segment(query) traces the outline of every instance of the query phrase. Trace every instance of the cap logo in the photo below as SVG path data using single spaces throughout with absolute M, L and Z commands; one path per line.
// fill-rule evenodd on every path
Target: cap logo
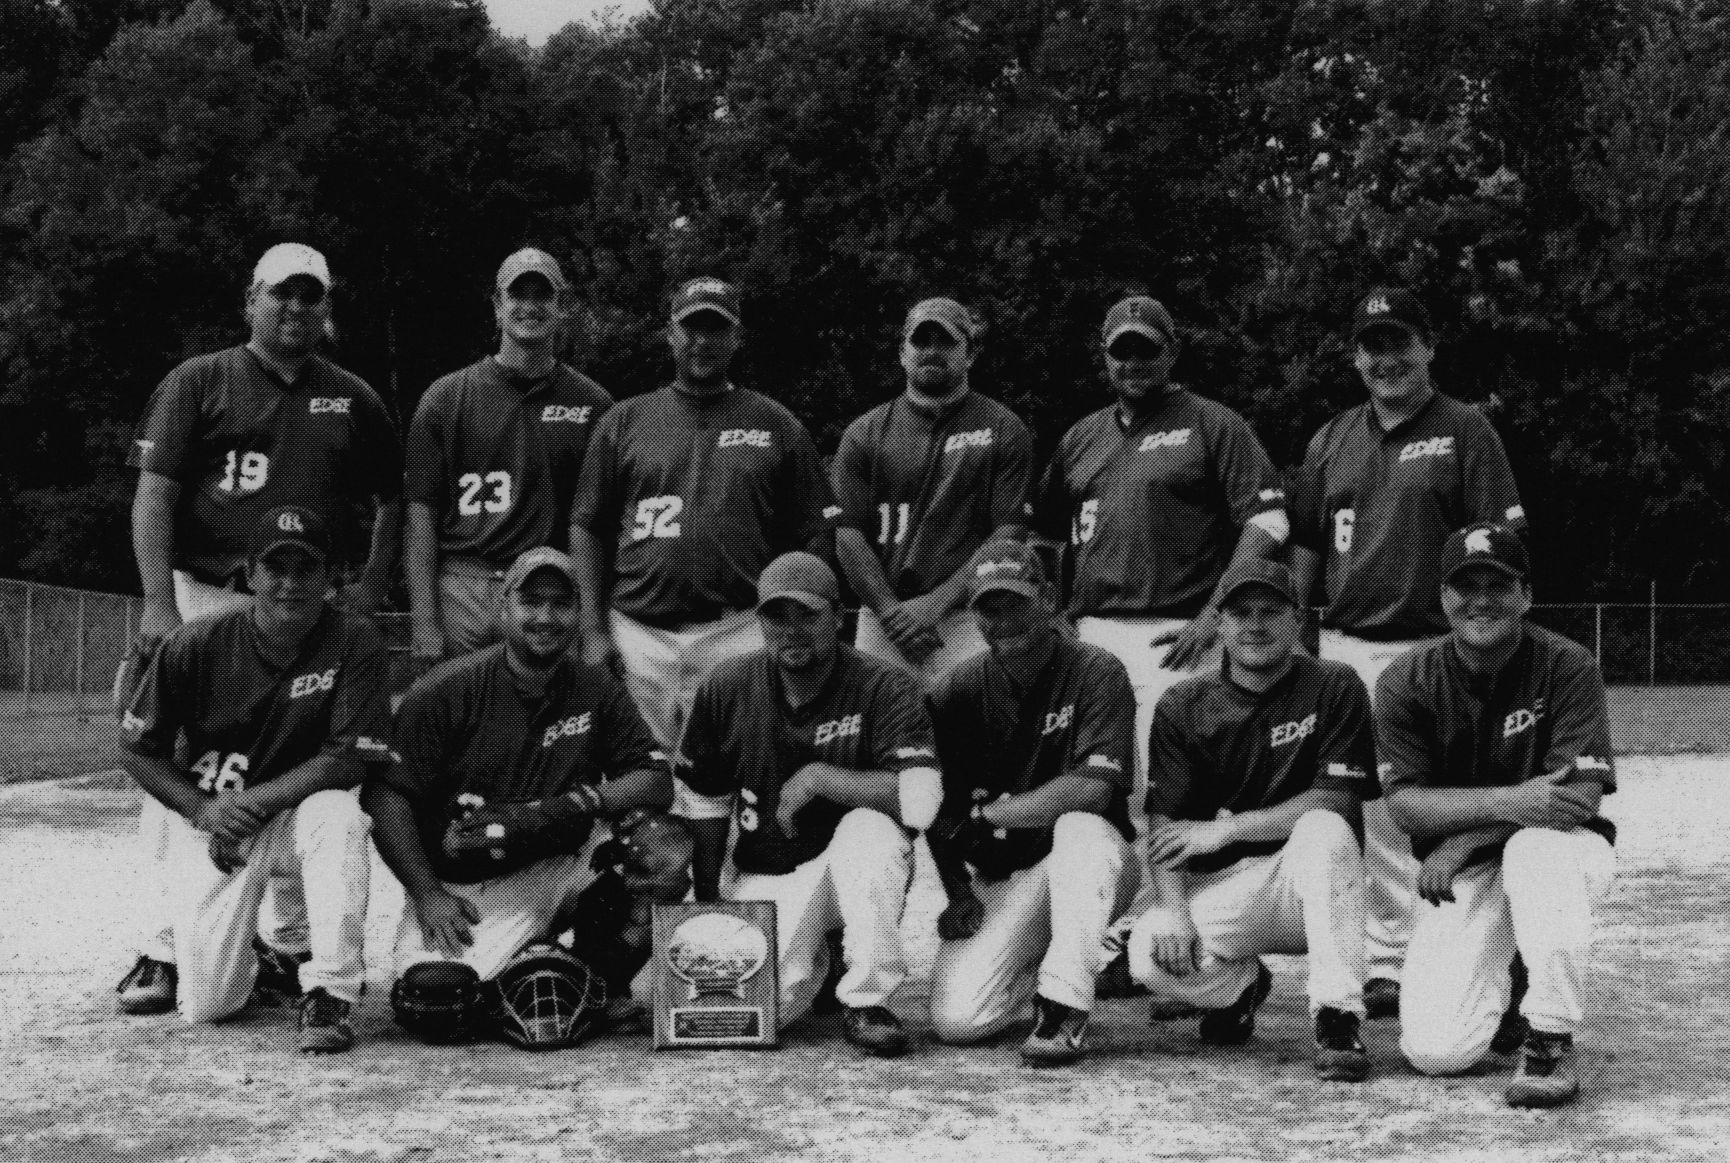
M 305 533 L 304 525 L 298 514 L 293 512 L 286 512 L 279 515 L 277 522 L 278 529 L 285 533 Z
M 1390 313 L 1392 309 L 1391 305 L 1386 297 L 1382 295 L 1374 295 L 1364 304 L 1364 314 L 1369 315 L 1378 315 Z
M 1491 534 L 1489 529 L 1479 529 L 1468 533 L 1464 541 L 1464 548 L 1467 553 L 1481 553 L 1488 554 L 1493 553 Z
M 1021 571 L 1021 563 L 1005 560 L 1003 561 L 990 561 L 982 563 L 976 568 L 976 576 L 983 577 L 993 576 L 1001 572 L 1017 573 Z
M 696 280 L 688 285 L 684 291 L 687 298 L 702 294 L 723 295 L 727 293 L 729 289 L 727 284 L 717 279 L 706 278 Z

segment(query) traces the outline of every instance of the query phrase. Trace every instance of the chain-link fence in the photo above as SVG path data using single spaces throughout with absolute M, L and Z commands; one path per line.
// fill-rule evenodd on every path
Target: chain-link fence
M 112 692 L 115 675 L 138 623 L 139 598 L 0 580 L 0 782 L 105 770 L 115 766 Z M 1629 753 L 1730 750 L 1730 605 L 1583 603 L 1538 606 L 1531 618 L 1594 649 L 1611 687 L 1611 712 L 1618 748 Z M 394 651 L 393 687 L 400 692 L 413 676 L 407 656 L 407 616 L 387 613 L 378 619 Z

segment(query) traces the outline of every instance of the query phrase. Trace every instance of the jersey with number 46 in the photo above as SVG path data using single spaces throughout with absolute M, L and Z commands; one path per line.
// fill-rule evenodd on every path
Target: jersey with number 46
M 207 794 L 265 783 L 320 755 L 344 757 L 367 764 L 391 764 L 388 656 L 383 641 L 370 622 L 327 606 L 293 663 L 281 669 L 263 659 L 250 604 L 178 627 L 161 645 L 121 717 L 120 743 L 135 754 L 180 762 Z
M 586 456 L 572 512 L 572 525 L 585 527 L 613 559 L 612 607 L 649 625 L 669 627 L 714 621 L 729 612 L 754 607 L 757 579 L 766 565 L 781 553 L 801 548 L 835 523 L 838 512 L 807 430 L 786 407 L 752 390 L 733 387 L 714 397 L 699 397 L 668 387 L 619 403 L 601 420 Z
M 295 383 L 286 385 L 245 346 L 190 359 L 172 370 L 155 390 L 136 432 L 128 464 L 176 480 L 182 490 L 175 516 L 173 565 L 207 581 L 224 582 L 243 566 L 247 539 L 264 513 L 282 504 L 300 504 L 319 512 L 329 522 L 340 558 L 356 562 L 365 556 L 373 496 L 392 501 L 401 495 L 401 452 L 395 427 L 379 397 L 360 379 L 318 356 L 308 361 Z

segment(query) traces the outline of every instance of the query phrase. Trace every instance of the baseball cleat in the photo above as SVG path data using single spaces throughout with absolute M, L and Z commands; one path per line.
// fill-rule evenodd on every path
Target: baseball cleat
M 1371 1020 L 1394 1017 L 1398 1016 L 1400 1001 L 1400 982 L 1391 979 L 1378 977 L 1369 979 L 1365 984 L 1363 994 L 1367 1017 Z
M 1258 961 L 1256 978 L 1232 1005 L 1222 1009 L 1204 1011 L 1198 1025 L 1198 1036 L 1202 1042 L 1214 1045 L 1235 1045 L 1245 1043 L 1253 1036 L 1256 1011 L 1271 991 L 1272 977 L 1266 966 Z
M 911 1043 L 900 1021 L 886 1006 L 847 1007 L 843 1018 L 844 1035 L 849 1042 L 867 1053 L 884 1057 L 894 1057 L 906 1052 Z
M 334 997 L 321 988 L 315 988 L 304 994 L 300 1001 L 298 1046 L 301 1052 L 311 1054 L 331 1054 L 348 1050 L 354 1044 L 354 1035 L 348 1019 L 351 1006 L 346 1002 Z
M 132 1015 L 147 1015 L 165 1013 L 174 1010 L 177 1004 L 177 968 L 172 964 L 141 955 L 117 986 L 119 1012 Z
M 1088 1013 L 1048 999 L 1042 996 L 1035 996 L 1036 1018 L 1034 1027 L 1020 1048 L 1021 1057 L 1032 1066 L 1056 1066 L 1070 1064 L 1082 1058 L 1087 1052 L 1086 1036 L 1089 1019 Z
M 1579 1084 L 1572 1036 L 1567 1034 L 1551 1034 L 1531 1029 L 1527 1034 L 1519 1063 L 1505 1093 L 1507 1104 L 1514 1107 L 1541 1108 L 1558 1106 L 1572 1102 L 1578 1096 Z
M 1315 1020 L 1315 1067 L 1318 1077 L 1324 1080 L 1356 1082 L 1364 1080 L 1370 1072 L 1370 1061 L 1360 1035 L 1360 1020 L 1356 1014 L 1328 1007 L 1318 1009 Z
M 274 949 L 256 936 L 252 942 L 259 966 L 250 1003 L 254 1005 L 267 1008 L 283 1008 L 295 1005 L 301 996 L 298 968 L 301 960 L 288 953 Z

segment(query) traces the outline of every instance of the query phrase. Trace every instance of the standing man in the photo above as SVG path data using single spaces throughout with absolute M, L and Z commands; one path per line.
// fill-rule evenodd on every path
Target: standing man
M 1298 647 L 1301 617 L 1285 565 L 1249 560 L 1233 568 L 1222 583 L 1222 667 L 1181 681 L 1161 698 L 1152 726 L 1149 854 L 1156 900 L 1134 924 L 1128 944 L 1131 972 L 1154 992 L 1203 1009 L 1198 1033 L 1204 1042 L 1225 1045 L 1247 1042 L 1272 980 L 1261 953 L 1307 953 L 1316 1070 L 1324 1080 L 1357 1081 L 1367 1077 L 1370 1063 L 1359 1035 L 1364 980 L 1361 800 L 1378 794 L 1369 695 L 1349 666 L 1312 658 Z
M 764 570 L 757 591 L 765 648 L 718 664 L 701 686 L 675 760 L 675 814 L 688 818 L 697 838 L 692 870 L 697 900 L 768 900 L 776 902 L 781 1023 L 790 1024 L 809 1010 L 827 973 L 829 930 L 840 927 L 846 969 L 836 989 L 847 1039 L 867 1053 L 892 1057 L 908 1049 L 908 1035 L 886 1004 L 908 973 L 898 930 L 914 865 L 910 829 L 925 829 L 936 816 L 942 792 L 929 723 L 917 685 L 904 670 L 862 655 L 839 641 L 839 585 L 829 565 L 805 552 L 781 555 Z M 731 820 L 739 825 L 730 859 L 726 848 Z
M 133 541 L 144 597 L 134 656 L 147 660 L 163 637 L 182 623 L 247 601 L 246 541 L 264 513 L 285 503 L 306 506 L 331 522 L 334 567 L 357 558 L 366 539 L 361 511 L 370 516 L 371 544 L 358 579 L 343 595 L 348 609 L 368 615 L 381 607 L 396 562 L 400 536 L 401 452 L 396 429 L 379 397 L 363 381 L 316 354 L 330 322 L 332 280 L 324 255 L 300 243 L 283 243 L 267 249 L 255 268 L 244 307 L 251 334 L 247 344 L 189 360 L 172 370 L 154 392 L 138 428 L 129 462 L 140 470 L 132 511 Z M 160 865 L 167 855 L 168 821 L 156 800 L 147 796 L 139 824 L 147 895 L 140 958 L 119 986 L 121 1010 L 132 1014 L 173 1010 L 176 984 Z M 299 917 L 272 904 L 273 938 L 304 944 Z
M 988 544 L 970 571 L 971 605 L 990 650 L 967 660 L 938 683 L 929 700 L 945 782 L 944 812 L 930 839 L 949 902 L 937 925 L 942 943 L 933 968 L 931 1009 L 934 1032 L 943 1041 L 965 1043 L 995 1035 L 1018 1019 L 1031 999 L 1036 1020 L 1020 1054 L 1035 1065 L 1062 1065 L 1083 1057 L 1097 979 L 1107 960 L 1106 933 L 1114 917 L 1129 903 L 1136 881 L 1126 800 L 1132 781 L 1134 697 L 1122 664 L 1103 649 L 1066 638 L 1057 627 L 1056 595 L 1033 551 L 1018 541 Z
M 1019 535 L 1026 524 L 1026 498 L 1031 472 L 1032 440 L 1023 422 L 1006 407 L 969 389 L 968 372 L 978 354 L 979 325 L 970 310 L 951 298 L 923 299 L 910 310 L 903 325 L 900 359 L 907 381 L 903 394 L 856 419 L 844 432 L 831 472 L 842 513 L 836 535 L 838 555 L 851 587 L 863 599 L 855 645 L 866 654 L 918 671 L 928 684 L 986 647 L 976 622 L 965 606 L 968 566 L 975 551 L 990 538 Z
M 1505 1094 L 1510 1106 L 1547 1107 L 1572 1102 L 1580 1089 L 1572 1039 L 1581 1023 L 1595 907 L 1614 877 L 1614 826 L 1597 814 L 1602 796 L 1616 790 L 1602 677 L 1589 650 L 1523 620 L 1531 604 L 1528 555 L 1518 535 L 1505 525 L 1484 522 L 1452 533 L 1440 553 L 1441 602 L 1451 633 L 1401 655 L 1384 672 L 1377 695 L 1383 782 L 1393 818 L 1409 835 L 1420 866 L 1416 918 L 1404 968 L 1401 1049 L 1413 1066 L 1426 1074 L 1462 1073 L 1493 1049 L 1510 997 L 1510 948 L 1527 966 L 1529 986 L 1519 1008 L 1526 1030 L 1519 1064 Z
M 1146 746 L 1154 708 L 1164 691 L 1201 662 L 1214 643 L 1218 621 L 1216 586 L 1229 564 L 1279 553 L 1289 531 L 1284 492 L 1270 458 L 1241 415 L 1169 380 L 1180 346 L 1172 319 L 1158 300 L 1132 295 L 1110 308 L 1102 332 L 1103 358 L 1116 401 L 1082 419 L 1066 433 L 1040 485 L 1035 524 L 1041 535 L 1070 541 L 1074 569 L 1069 611 L 1081 640 L 1105 648 L 1124 664 L 1135 692 L 1137 759 L 1132 811 L 1140 815 L 1148 778 Z
M 299 1048 L 308 1053 L 339 1053 L 354 1042 L 348 1016 L 364 984 L 363 938 L 369 886 L 368 822 L 352 791 L 367 770 L 391 763 L 388 660 L 383 642 L 369 620 L 330 606 L 324 597 L 331 580 L 331 540 L 323 519 L 305 507 L 284 505 L 261 517 L 244 560 L 252 602 L 174 629 L 155 655 L 121 718 L 122 762 L 143 789 L 168 810 L 168 859 L 179 1010 L 188 1022 L 218 1021 L 245 1007 L 259 967 L 252 941 L 264 892 L 272 877 L 287 878 L 304 897 L 312 956 L 300 969 Z
M 598 426 L 585 461 L 571 517 L 571 549 L 581 577 L 585 657 L 590 664 L 619 667 L 656 740 L 671 750 L 679 736 L 698 684 L 718 661 L 757 649 L 763 642 L 752 610 L 756 581 L 763 568 L 780 553 L 809 546 L 830 557 L 833 551 L 833 523 L 839 513 L 804 425 L 783 405 L 728 380 L 728 369 L 743 340 L 739 292 L 717 278 L 695 278 L 682 285 L 673 297 L 668 338 L 677 374 L 673 385 L 625 401 L 611 410 Z
M 1524 513 L 1501 441 L 1483 413 L 1436 390 L 1429 377 L 1436 344 L 1428 315 L 1409 290 L 1377 287 L 1358 304 L 1353 319 L 1354 360 L 1370 399 L 1332 419 L 1311 440 L 1298 481 L 1292 564 L 1299 601 L 1309 602 L 1317 578 L 1324 587 L 1320 656 L 1351 664 L 1371 692 L 1388 664 L 1424 639 L 1447 632 L 1447 622 L 1438 601 L 1440 548 L 1453 531 L 1477 521 L 1501 521 L 1523 532 Z M 1365 804 L 1367 896 L 1368 1013 L 1375 1018 L 1398 1013 L 1400 971 L 1410 934 L 1416 867 L 1407 838 L 1390 819 L 1388 803 L 1377 800 Z
M 520 554 L 535 546 L 563 547 L 567 536 L 570 504 L 591 433 L 614 401 L 605 390 L 558 359 L 570 308 L 570 289 L 556 260 L 544 251 L 528 247 L 509 256 L 497 271 L 493 304 L 500 337 L 498 352 L 436 381 L 422 396 L 409 429 L 406 462 L 406 521 L 405 566 L 412 606 L 414 660 L 424 667 L 497 641 L 504 571 Z

